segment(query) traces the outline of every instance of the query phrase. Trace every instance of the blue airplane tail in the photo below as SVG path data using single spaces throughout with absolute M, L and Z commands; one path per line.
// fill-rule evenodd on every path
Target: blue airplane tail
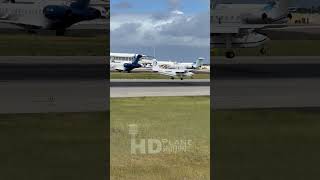
M 124 64 L 125 70 L 125 71 L 129 72 L 134 69 L 136 68 L 140 68 L 141 66 L 142 65 L 138 63 L 142 57 L 142 55 L 138 54 L 135 58 L 133 62 L 131 63 L 126 63 Z
M 133 62 L 131 63 L 134 65 L 138 64 L 138 63 L 142 57 L 142 55 L 138 54 L 135 58 Z

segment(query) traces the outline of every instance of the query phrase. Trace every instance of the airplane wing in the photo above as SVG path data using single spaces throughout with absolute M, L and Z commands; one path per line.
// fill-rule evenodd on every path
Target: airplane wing
M 218 24 L 213 24 L 212 27 L 211 33 L 216 34 L 236 34 L 242 32 L 240 31 L 256 30 L 254 31 L 265 30 L 282 30 L 299 31 L 307 29 L 320 29 L 320 24 L 309 25 L 289 24 Z
M 240 32 L 240 23 L 239 25 L 235 24 L 229 25 L 217 25 L 213 24 L 211 29 L 211 33 L 216 34 L 236 34 Z
M 216 34 L 236 34 L 241 32 L 242 31 L 253 30 L 272 29 L 277 28 L 281 28 L 288 27 L 288 25 L 286 24 L 231 24 L 229 25 L 213 25 L 211 32 L 211 33 Z
M 8 20 L 0 18 L 0 23 L 1 23 L 11 24 L 19 26 L 26 27 L 41 28 L 42 26 L 43 25 L 39 22 L 33 21 L 22 21 Z
M 301 24 L 303 25 L 299 24 L 301 25 L 297 24 L 286 24 L 278 27 L 268 28 L 270 29 L 281 30 L 285 30 L 296 31 L 308 29 L 320 29 L 320 24 Z

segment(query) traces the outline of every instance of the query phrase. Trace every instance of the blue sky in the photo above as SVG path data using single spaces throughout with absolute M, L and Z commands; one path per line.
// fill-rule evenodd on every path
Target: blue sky
M 168 9 L 172 8 L 172 4 L 173 6 L 177 1 L 177 8 L 182 11 L 186 13 L 195 13 L 203 11 L 209 8 L 208 3 L 209 5 L 209 0 L 192 0 L 172 1 L 172 3 L 171 3 L 166 0 L 136 0 L 132 1 L 120 0 L 111 0 L 111 12 L 116 13 L 122 12 L 127 13 L 147 13 L 164 12 L 168 11 Z M 132 8 L 124 8 L 119 7 L 119 4 L 126 4 L 129 3 L 131 7 Z
M 199 57 L 204 57 L 209 63 L 210 51 L 210 25 L 209 0 L 136 0 L 132 1 L 126 0 L 111 0 L 111 25 L 111 52 L 143 53 L 149 55 L 153 55 L 153 49 L 156 48 L 156 58 L 160 60 L 173 60 L 190 62 L 195 60 Z

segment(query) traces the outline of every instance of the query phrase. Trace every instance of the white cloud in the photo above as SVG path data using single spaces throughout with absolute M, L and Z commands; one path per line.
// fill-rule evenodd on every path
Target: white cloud
M 175 10 L 170 13 L 178 15 L 183 15 L 184 13 L 183 12 L 178 10 Z
M 111 45 L 114 46 L 153 46 L 163 46 L 167 45 L 174 46 L 209 47 L 209 12 L 207 13 L 191 15 L 187 15 L 180 11 L 175 10 L 170 13 L 154 15 L 150 14 L 115 14 L 111 16 Z

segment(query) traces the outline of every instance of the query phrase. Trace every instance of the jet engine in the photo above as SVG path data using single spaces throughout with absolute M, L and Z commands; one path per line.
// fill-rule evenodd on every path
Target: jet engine
M 141 64 L 137 64 L 125 63 L 124 66 L 126 69 L 130 69 L 139 68 L 141 67 Z
M 70 8 L 66 6 L 50 5 L 49 5 L 45 7 L 44 6 L 43 13 L 48 19 L 56 20 L 58 19 L 62 19 L 66 18 L 72 14 L 72 12 Z
M 102 17 L 101 16 L 101 12 L 97 9 L 89 7 L 84 9 L 72 8 L 73 7 L 54 5 L 48 5 L 43 9 L 43 13 L 48 19 L 55 20 L 61 20 L 59 21 L 69 20 L 70 18 L 78 20 L 91 20 Z

